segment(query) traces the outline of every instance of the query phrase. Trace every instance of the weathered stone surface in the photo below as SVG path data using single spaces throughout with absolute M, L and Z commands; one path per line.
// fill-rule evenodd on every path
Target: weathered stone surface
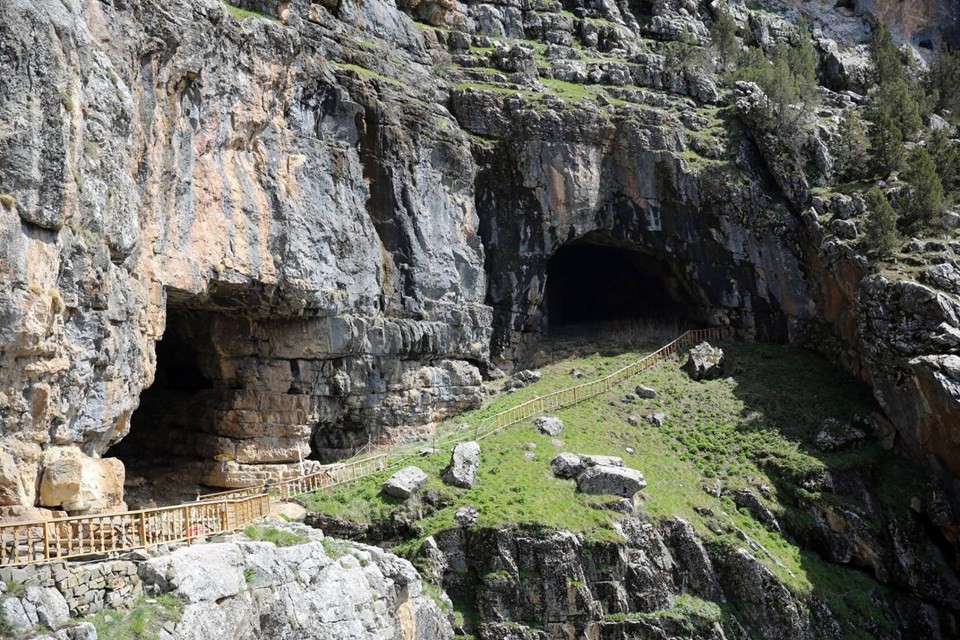
M 427 474 L 419 468 L 414 466 L 407 466 L 394 473 L 384 484 L 382 488 L 383 492 L 394 497 L 405 499 L 409 498 L 415 493 L 425 484 L 428 479 Z
M 442 475 L 443 481 L 454 486 L 465 488 L 473 488 L 476 474 L 479 467 L 481 450 L 480 445 L 476 442 L 472 441 L 464 443 L 457 444 L 452 451 L 450 463 Z
M 652 425 L 656 427 L 663 427 L 666 423 L 668 419 L 667 413 L 659 412 L 655 412 L 647 416 L 647 421 Z
M 867 433 L 861 429 L 852 425 L 833 418 L 825 420 L 814 439 L 815 446 L 824 451 L 834 451 L 848 447 L 867 438 Z
M 534 419 L 534 422 L 537 428 L 542 434 L 554 437 L 560 435 L 564 427 L 562 420 L 553 416 L 540 416 Z
M 638 491 L 646 487 L 646 482 L 642 474 L 638 471 L 625 467 L 605 465 L 595 465 L 587 468 L 576 476 L 578 490 L 584 493 L 595 494 L 608 494 L 631 497 Z
M 635 393 L 638 398 L 645 399 L 650 399 L 655 398 L 657 394 L 656 390 L 641 384 L 636 387 Z
M 85 455 L 76 448 L 50 449 L 45 455 L 43 471 L 40 487 L 39 503 L 46 507 L 59 507 L 71 512 L 82 512 L 99 511 L 122 506 L 124 470 L 123 464 L 115 458 L 96 460 Z
M 722 349 L 714 347 L 705 342 L 691 348 L 685 368 L 692 379 L 697 380 L 707 380 L 716 378 L 721 376 L 723 372 L 724 356 Z

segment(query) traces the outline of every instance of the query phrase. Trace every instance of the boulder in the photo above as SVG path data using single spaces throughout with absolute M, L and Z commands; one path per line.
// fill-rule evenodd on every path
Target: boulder
M 642 399 L 652 399 L 656 397 L 657 393 L 654 389 L 641 384 L 637 386 L 635 390 L 636 396 Z
M 419 490 L 426 482 L 428 478 L 427 474 L 419 468 L 415 466 L 406 466 L 395 473 L 382 485 L 382 491 L 391 496 L 403 499 L 407 499 Z
M 866 432 L 850 424 L 834 418 L 828 418 L 822 423 L 820 431 L 816 435 L 814 441 L 815 446 L 822 451 L 836 451 L 856 444 L 867 437 Z
M 570 479 L 576 477 L 583 469 L 583 463 L 580 456 L 576 454 L 564 452 L 557 455 L 551 462 L 551 469 L 556 477 L 564 479 Z
M 602 465 L 588 466 L 576 478 L 578 489 L 581 493 L 596 494 L 610 494 L 629 498 L 646 486 L 646 482 L 643 476 L 639 471 L 622 466 Z
M 661 412 L 655 412 L 647 417 L 647 421 L 652 425 L 656 427 L 663 427 L 666 422 L 668 417 L 665 413 Z
M 473 525 L 478 520 L 478 511 L 473 505 L 465 505 L 459 508 L 458 508 L 453 517 L 459 526 L 466 527 Z
M 443 481 L 450 485 L 465 488 L 473 488 L 476 472 L 479 466 L 481 449 L 478 443 L 474 441 L 457 444 L 453 450 L 450 463 L 442 475 Z
M 722 349 L 711 346 L 708 342 L 703 342 L 691 349 L 689 355 L 685 368 L 692 379 L 697 380 L 707 380 L 719 377 L 723 373 L 724 355 Z
M 124 478 L 125 474 L 122 462 L 116 458 L 98 459 L 91 458 L 76 448 L 59 448 L 47 452 L 40 487 L 39 504 L 44 507 L 59 508 L 72 512 L 94 512 L 122 506 Z
M 539 416 L 534 421 L 537 428 L 542 434 L 550 436 L 558 436 L 563 430 L 564 426 L 562 422 L 559 418 L 552 416 Z
M 530 370 L 523 370 L 513 375 L 504 385 L 504 390 L 512 390 L 522 388 L 534 382 L 538 381 L 542 378 L 542 374 L 538 371 Z

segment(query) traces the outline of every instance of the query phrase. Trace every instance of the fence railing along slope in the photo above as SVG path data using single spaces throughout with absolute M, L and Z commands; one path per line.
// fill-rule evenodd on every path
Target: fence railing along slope
M 174 506 L 118 513 L 0 524 L 0 567 L 130 551 L 163 544 L 201 540 L 209 536 L 239 529 L 270 513 L 272 499 L 286 500 L 310 492 L 327 489 L 372 475 L 410 457 L 382 453 L 352 462 L 332 465 L 318 472 L 282 481 L 199 496 L 197 501 Z M 537 397 L 493 415 L 466 436 L 461 435 L 443 444 L 471 437 L 482 439 L 538 414 L 571 406 L 606 392 L 621 382 L 662 362 L 678 352 L 704 340 L 720 340 L 730 335 L 729 327 L 687 331 L 672 342 L 645 357 L 602 378 Z

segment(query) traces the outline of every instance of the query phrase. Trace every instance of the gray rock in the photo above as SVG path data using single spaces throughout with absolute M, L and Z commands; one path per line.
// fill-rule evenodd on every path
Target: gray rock
M 637 395 L 630 393 L 626 393 L 621 398 L 621 402 L 625 404 L 630 404 L 635 403 L 637 399 Z
M 639 419 L 635 416 L 629 416 L 627 419 L 628 424 L 632 426 L 637 426 L 639 423 Z
M 863 441 L 867 436 L 866 432 L 848 423 L 843 422 L 835 418 L 829 418 L 824 421 L 814 439 L 814 446 L 823 451 L 834 451 L 849 447 Z
M 594 494 L 605 494 L 618 495 L 624 497 L 631 497 L 647 485 L 642 473 L 636 470 L 620 466 L 596 465 L 585 468 L 576 478 L 578 490 L 583 493 Z
M 415 466 L 406 466 L 395 473 L 382 485 L 382 491 L 387 494 L 397 498 L 406 499 L 410 497 L 420 489 L 425 484 L 428 479 L 427 474 L 419 468 Z
M 550 436 L 558 436 L 563 430 L 563 423 L 559 418 L 552 416 L 538 416 L 534 421 L 537 428 L 542 434 Z
M 652 425 L 659 428 L 664 426 L 668 418 L 667 414 L 660 412 L 655 412 L 647 416 L 647 421 Z
M 568 479 L 575 478 L 582 470 L 584 466 L 580 456 L 576 454 L 563 452 L 557 455 L 551 462 L 551 469 L 555 476 L 559 478 Z
M 714 347 L 705 342 L 691 348 L 685 368 L 692 379 L 697 380 L 707 380 L 719 377 L 723 374 L 724 356 L 722 349 Z
M 457 444 L 452 451 L 450 463 L 443 473 L 442 478 L 445 483 L 462 488 L 470 488 L 474 486 L 475 478 L 480 462 L 481 449 L 478 443 L 474 441 Z
M 641 384 L 636 387 L 635 392 L 637 396 L 642 399 L 652 399 L 657 396 L 657 392 L 651 388 Z
M 459 508 L 458 508 L 454 515 L 454 519 L 457 523 L 459 525 L 463 527 L 468 527 L 476 523 L 478 516 L 478 511 L 473 505 L 465 505 Z

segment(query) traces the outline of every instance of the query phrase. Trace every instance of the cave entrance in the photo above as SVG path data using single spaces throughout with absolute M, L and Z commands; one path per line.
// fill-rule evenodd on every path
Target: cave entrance
M 218 401 L 218 394 L 214 383 L 217 359 L 210 338 L 210 325 L 213 313 L 206 311 L 169 309 L 163 338 L 156 345 L 156 372 L 153 384 L 142 392 L 139 407 L 131 417 L 129 434 L 107 451 L 106 456 L 117 457 L 125 464 L 126 472 L 125 500 L 132 507 L 159 504 L 172 504 L 195 498 L 198 491 L 206 489 L 202 484 L 203 462 L 209 464 L 210 456 L 204 444 Z
M 543 310 L 548 334 L 574 327 L 615 323 L 653 322 L 683 326 L 694 324 L 699 314 L 690 302 L 692 295 L 684 289 L 682 278 L 676 273 L 677 265 L 640 251 L 613 244 L 603 238 L 587 237 L 562 245 L 548 262 Z

